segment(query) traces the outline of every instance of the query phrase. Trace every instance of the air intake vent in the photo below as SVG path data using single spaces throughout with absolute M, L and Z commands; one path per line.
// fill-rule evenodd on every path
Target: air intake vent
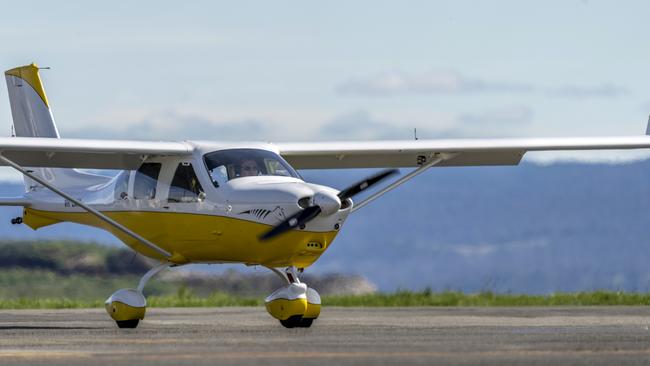
M 307 249 L 316 250 L 322 250 L 324 245 L 318 242 L 309 242 L 307 245 Z
M 346 200 L 341 201 L 341 209 L 346 209 L 350 207 L 352 203 L 352 202 L 350 198 L 344 199 Z
M 299 207 L 303 208 L 304 209 L 310 206 L 312 198 L 310 197 L 304 197 L 300 199 L 299 198 L 298 203 Z

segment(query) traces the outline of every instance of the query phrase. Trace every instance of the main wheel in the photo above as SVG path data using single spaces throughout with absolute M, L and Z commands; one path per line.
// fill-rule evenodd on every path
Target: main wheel
M 311 326 L 314 320 L 314 318 L 302 318 L 299 325 L 298 325 L 299 327 L 308 328 Z
M 120 328 L 135 328 L 137 327 L 139 323 L 139 319 L 136 319 L 132 320 L 128 320 L 120 321 L 116 321 L 117 326 Z
M 294 315 L 285 320 L 280 320 L 280 322 L 284 327 L 289 328 L 299 327 L 301 326 L 302 316 L 300 315 Z

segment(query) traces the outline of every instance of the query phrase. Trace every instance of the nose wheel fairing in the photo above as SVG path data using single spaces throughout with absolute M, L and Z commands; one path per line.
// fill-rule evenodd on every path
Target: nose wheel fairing
M 272 271 L 280 276 L 287 284 L 281 287 L 268 296 L 265 300 L 265 305 L 268 313 L 280 322 L 284 327 L 289 328 L 301 327 L 306 328 L 310 327 L 314 321 L 319 317 L 321 309 L 321 300 L 320 296 L 316 290 L 307 286 L 305 283 L 301 283 L 298 277 L 298 270 L 294 267 L 288 267 L 283 271 L 269 267 Z

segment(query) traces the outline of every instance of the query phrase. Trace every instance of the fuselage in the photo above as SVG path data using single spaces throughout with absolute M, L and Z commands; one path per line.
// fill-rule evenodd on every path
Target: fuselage
M 259 241 L 259 236 L 313 202 L 314 197 L 335 197 L 338 191 L 328 187 L 304 182 L 269 144 L 217 146 L 210 144 L 193 143 L 195 154 L 184 158 L 172 157 L 148 158 L 138 170 L 120 172 L 113 177 L 74 171 L 67 175 L 58 170 L 56 176 L 59 181 L 54 183 L 76 198 L 98 210 L 172 254 L 172 261 L 176 263 L 219 263 L 228 262 L 264 265 L 274 267 L 289 266 L 308 267 L 329 247 L 350 211 L 350 201 L 335 209 L 325 208 L 324 213 L 301 227 L 266 241 Z M 108 230 L 133 249 L 149 257 L 161 259 L 160 255 L 136 240 L 41 186 L 30 186 L 26 195 L 32 204 L 24 210 L 23 222 L 34 229 L 61 222 L 74 222 Z M 244 169 L 253 162 L 259 165 L 257 174 L 247 175 Z

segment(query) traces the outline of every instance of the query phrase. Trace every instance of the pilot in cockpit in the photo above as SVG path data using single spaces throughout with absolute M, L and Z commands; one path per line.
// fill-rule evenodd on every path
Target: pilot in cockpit
M 240 177 L 251 176 L 256 176 L 260 174 L 259 166 L 258 166 L 257 162 L 253 159 L 244 159 L 240 162 L 239 171 L 239 175 Z

